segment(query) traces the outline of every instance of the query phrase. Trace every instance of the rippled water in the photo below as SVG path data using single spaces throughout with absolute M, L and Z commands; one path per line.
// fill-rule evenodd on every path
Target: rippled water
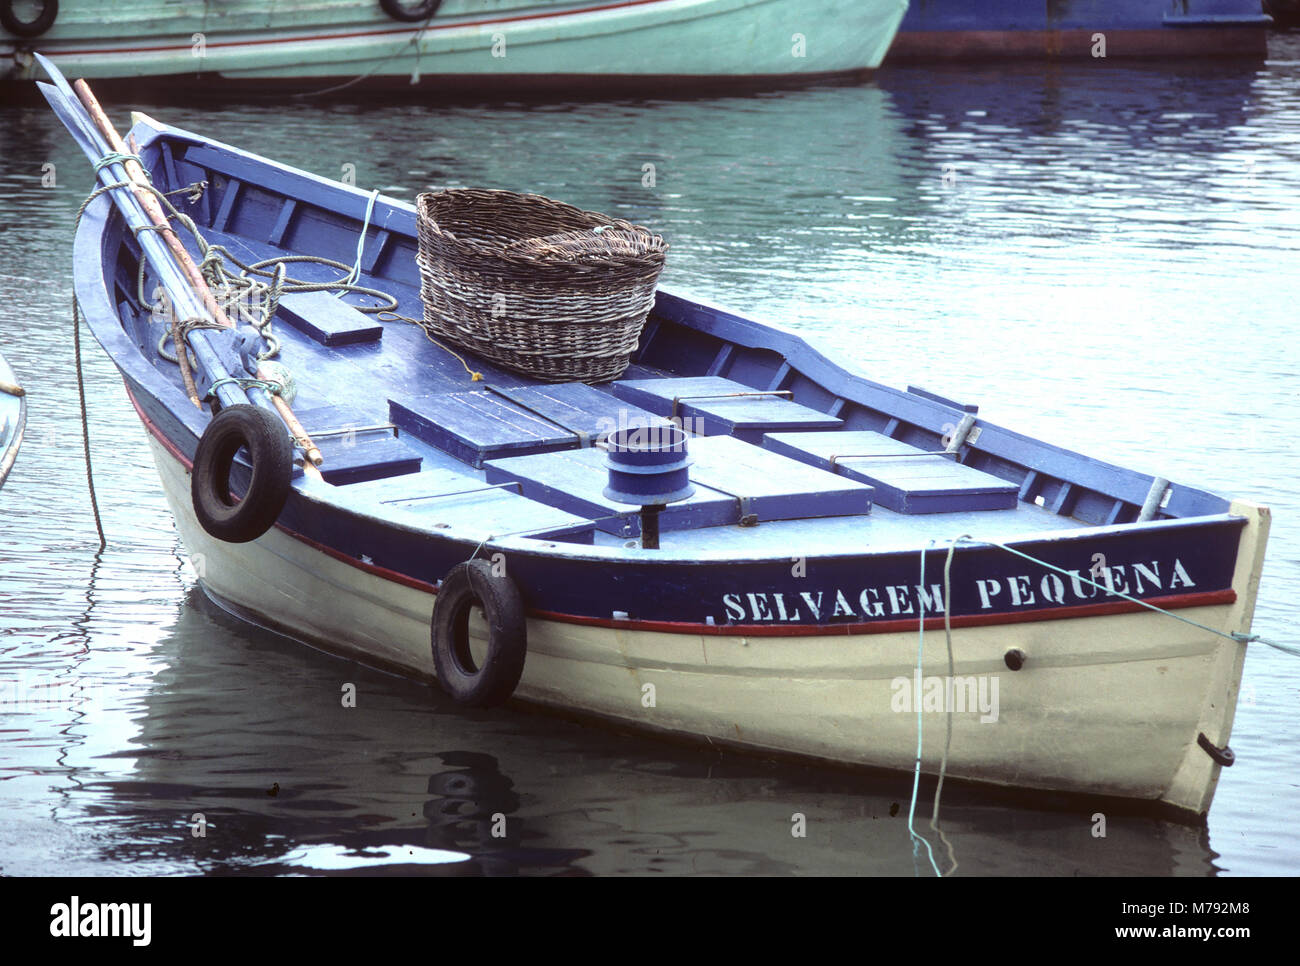
M 1255 626 L 1265 636 L 1299 644 L 1300 508 L 1295 479 L 1300 397 L 1300 38 L 1275 37 L 1268 64 L 887 69 L 871 85 L 687 102 L 440 107 L 324 102 L 237 106 L 109 105 L 121 122 L 128 106 L 333 178 L 355 164 L 357 183 L 408 199 L 427 186 L 484 186 L 536 191 L 652 225 L 672 243 L 665 282 L 818 338 L 844 361 L 891 385 L 919 384 L 980 405 L 982 416 L 1096 456 L 1273 506 L 1275 516 Z M 92 341 L 85 349 L 96 472 L 111 547 L 96 560 L 80 444 L 70 326 L 72 214 L 92 183 L 88 167 L 46 109 L 0 106 L 0 348 L 31 389 L 28 439 L 0 501 L 0 650 L 6 690 L 0 715 L 0 872 L 101 874 L 394 869 L 435 873 L 930 873 L 915 862 L 904 823 L 911 783 L 693 750 L 516 709 L 461 714 L 425 688 L 354 666 L 238 623 L 206 603 L 183 556 L 136 418 L 108 361 Z M 1300 705 L 1300 660 L 1257 646 L 1250 651 L 1232 743 L 1240 760 L 1224 773 L 1206 829 L 1114 816 L 1103 840 L 1077 808 L 1050 810 L 966 792 L 945 793 L 945 826 L 959 874 L 1286 874 L 1300 869 L 1300 753 L 1293 739 Z M 359 707 L 339 709 L 341 683 L 358 684 Z M 790 835 L 794 812 L 807 816 L 807 838 Z M 44 164 L 54 163 L 56 186 L 42 187 Z

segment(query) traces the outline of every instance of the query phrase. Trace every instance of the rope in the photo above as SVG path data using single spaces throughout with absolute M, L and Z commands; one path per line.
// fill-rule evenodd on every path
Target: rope
M 304 255 L 287 255 L 246 263 L 222 245 L 208 243 L 191 218 L 178 210 L 165 193 L 152 184 L 138 185 L 132 182 L 119 182 L 93 192 L 82 208 L 104 191 L 119 187 L 143 187 L 152 192 L 166 210 L 169 221 L 173 219 L 193 237 L 201 253 L 199 269 L 219 307 L 235 322 L 245 322 L 255 327 L 266 343 L 266 348 L 257 355 L 258 362 L 273 358 L 280 352 L 280 343 L 272 332 L 272 322 L 283 294 L 319 291 L 336 291 L 340 294 L 357 294 L 373 297 L 380 304 L 354 306 L 360 313 L 373 314 L 395 309 L 399 303 L 396 297 L 384 291 L 356 284 L 360 274 L 360 260 L 378 189 L 372 193 L 358 247 L 357 263 L 353 266 L 320 256 Z M 315 282 L 289 277 L 285 267 L 289 263 L 316 263 L 348 273 L 343 279 Z M 201 319 L 186 319 L 181 325 L 183 339 L 195 328 L 222 328 L 216 321 Z M 145 263 L 142 258 L 137 278 L 137 297 L 143 306 L 151 303 L 144 295 Z M 159 344 L 159 356 L 175 364 L 176 357 L 166 351 L 164 337 Z M 240 269 L 237 275 L 227 267 L 226 262 L 232 263 Z M 163 230 L 163 226 L 144 226 L 140 230 Z M 269 279 L 265 283 L 251 276 Z
M 935 792 L 930 825 L 936 832 L 947 850 L 951 865 L 947 873 L 950 877 L 956 870 L 958 865 L 952 846 L 939 826 L 940 802 L 951 746 L 953 715 L 953 696 L 952 692 L 955 672 L 951 630 L 951 568 L 957 543 L 970 535 L 963 535 L 951 541 L 945 562 L 943 590 L 945 638 L 948 662 L 948 682 L 946 692 L 948 707 L 946 719 L 947 725 L 944 750 Z
M 418 81 L 420 51 L 418 43 L 437 11 L 436 7 L 408 42 L 398 49 L 391 57 L 378 60 L 371 69 L 345 82 L 315 91 L 295 93 L 290 96 L 295 99 L 312 97 L 333 93 L 346 89 L 371 76 L 395 58 L 402 56 L 406 47 L 416 45 L 416 72 L 411 83 Z
M 381 321 L 403 321 L 419 326 L 429 341 L 446 352 L 458 361 L 470 376 L 473 383 L 485 380 L 483 374 L 470 368 L 463 357 L 435 338 L 425 323 L 421 320 L 401 315 L 389 309 L 384 309 L 377 314 L 376 318 Z
M 380 193 L 378 187 L 371 192 L 369 197 L 362 226 L 357 245 L 355 262 L 350 273 L 345 280 L 346 285 L 353 285 L 360 280 L 363 253 L 367 232 L 369 228 L 375 203 Z
M 80 341 L 80 313 L 78 300 L 74 292 L 72 305 L 74 329 L 74 350 L 79 398 L 80 414 L 83 438 L 83 450 L 86 463 L 87 481 L 91 505 L 99 541 L 99 551 L 102 552 L 107 546 L 93 480 L 93 469 L 91 453 Z M 81 204 L 76 213 L 74 223 L 74 231 L 89 206 L 95 199 L 109 191 L 122 187 L 129 187 L 132 182 L 116 182 L 96 188 Z
M 80 341 L 80 314 L 78 301 L 74 292 L 72 304 L 74 331 L 74 349 L 83 441 L 83 449 L 86 463 L 87 479 L 91 505 L 99 541 L 99 548 L 101 552 L 106 548 L 106 542 L 94 485 L 87 412 Z
M 282 383 L 274 381 L 240 377 L 226 376 L 214 380 L 205 398 L 216 398 L 217 391 L 221 386 L 229 384 L 237 384 L 241 389 L 259 388 L 270 394 L 281 395 L 285 388 Z
M 144 173 L 146 177 L 150 177 L 149 171 L 144 165 L 142 160 L 137 154 L 122 152 L 110 152 L 93 163 L 94 170 L 97 175 L 105 167 L 130 161 L 136 162 Z
M 917 743 L 912 794 L 908 815 L 908 831 L 913 844 L 913 853 L 914 861 L 918 853 L 917 842 L 924 844 L 932 867 L 937 877 L 943 876 L 934 860 L 933 851 L 928 841 L 913 829 L 914 816 L 918 794 L 922 755 L 923 726 L 922 721 L 922 703 L 914 685 L 913 700 L 916 704 L 917 728 Z M 924 607 L 922 604 L 919 625 L 916 670 L 917 674 L 916 681 L 918 685 L 921 680 L 924 641 Z M 925 587 L 925 548 L 921 550 L 920 571 L 920 586 Z
M 1272 641 L 1255 634 L 1245 634 L 1238 632 L 1225 633 L 1194 620 L 1187 618 L 1145 601 L 1078 575 L 1077 579 L 1085 583 L 1148 609 L 1224 638 L 1241 643 L 1261 643 L 1300 658 L 1300 648 Z M 967 536 L 957 538 L 956 542 L 966 542 L 974 544 L 987 544 L 1074 579 L 1076 574 L 1020 551 L 992 540 L 975 540 Z

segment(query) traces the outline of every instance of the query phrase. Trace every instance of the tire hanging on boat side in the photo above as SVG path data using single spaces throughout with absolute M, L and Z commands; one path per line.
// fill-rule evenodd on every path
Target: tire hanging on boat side
M 424 0 L 418 4 L 410 5 L 403 4 L 400 0 L 380 0 L 380 6 L 386 14 L 395 20 L 402 22 L 420 22 L 431 18 L 437 11 L 441 4 L 442 0 Z
M 224 409 L 212 420 L 200 439 L 195 455 L 191 483 L 192 502 L 196 516 L 206 532 L 224 542 L 241 543 L 255 540 L 269 530 L 283 510 L 291 484 L 293 450 L 285 427 L 278 417 L 253 405 L 236 405 Z M 242 449 L 247 453 L 252 472 L 248 488 L 241 500 L 233 501 L 230 495 L 230 474 L 235 456 Z
M 508 576 L 495 573 L 490 562 L 475 559 L 460 563 L 451 569 L 439 587 L 432 618 L 432 651 L 436 677 L 440 686 L 456 703 L 469 707 L 486 707 L 503 703 L 512 695 L 522 675 L 526 656 L 526 620 L 522 599 L 516 586 Z M 472 606 L 481 605 L 488 628 L 487 652 L 481 666 L 476 665 L 469 647 L 468 622 Z
M 40 13 L 28 20 L 21 19 L 17 13 L 15 0 L 0 0 L 0 24 L 9 32 L 20 37 L 33 38 L 45 33 L 53 26 L 58 14 L 58 0 L 46 0 Z

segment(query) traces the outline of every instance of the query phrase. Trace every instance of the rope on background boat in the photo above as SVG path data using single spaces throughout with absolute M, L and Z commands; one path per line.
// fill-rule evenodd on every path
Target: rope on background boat
M 371 76 L 394 59 L 403 55 L 406 47 L 416 45 L 416 68 L 411 80 L 413 84 L 419 81 L 419 69 L 420 51 L 418 43 L 437 11 L 436 6 L 410 40 L 389 57 L 377 60 L 374 66 L 367 71 L 345 82 L 315 91 L 295 93 L 289 96 L 295 99 L 308 98 L 337 92 L 346 89 Z
M 1245 644 L 1252 643 L 1262 643 L 1288 654 L 1300 657 L 1300 648 L 1266 639 L 1257 634 L 1246 634 L 1238 632 L 1225 632 L 1169 611 L 1160 607 L 1084 577 L 1076 575 L 1080 581 L 1104 591 L 1109 595 L 1120 597 L 1148 609 L 1224 638 Z M 958 537 L 957 542 L 988 545 L 1002 550 L 1074 579 L 1076 574 L 1028 554 L 992 540 L 976 540 L 968 536 Z

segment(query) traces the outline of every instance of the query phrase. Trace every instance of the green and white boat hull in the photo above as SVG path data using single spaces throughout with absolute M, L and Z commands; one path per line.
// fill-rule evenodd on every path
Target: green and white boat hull
M 230 0 L 224 3 L 178 4 L 157 0 L 128 0 L 112 4 L 63 0 L 54 24 L 38 37 L 20 38 L 4 33 L 0 51 L 11 81 L 34 77 L 30 51 L 45 53 L 66 74 L 94 79 L 168 77 L 180 81 L 270 82 L 303 80 L 456 87 L 478 90 L 589 86 L 603 92 L 625 80 L 643 88 L 674 84 L 764 80 L 787 81 L 863 74 L 881 64 L 907 8 L 907 0 L 624 0 L 620 2 L 539 0 L 447 0 L 425 22 L 407 23 L 390 18 L 377 3 Z

